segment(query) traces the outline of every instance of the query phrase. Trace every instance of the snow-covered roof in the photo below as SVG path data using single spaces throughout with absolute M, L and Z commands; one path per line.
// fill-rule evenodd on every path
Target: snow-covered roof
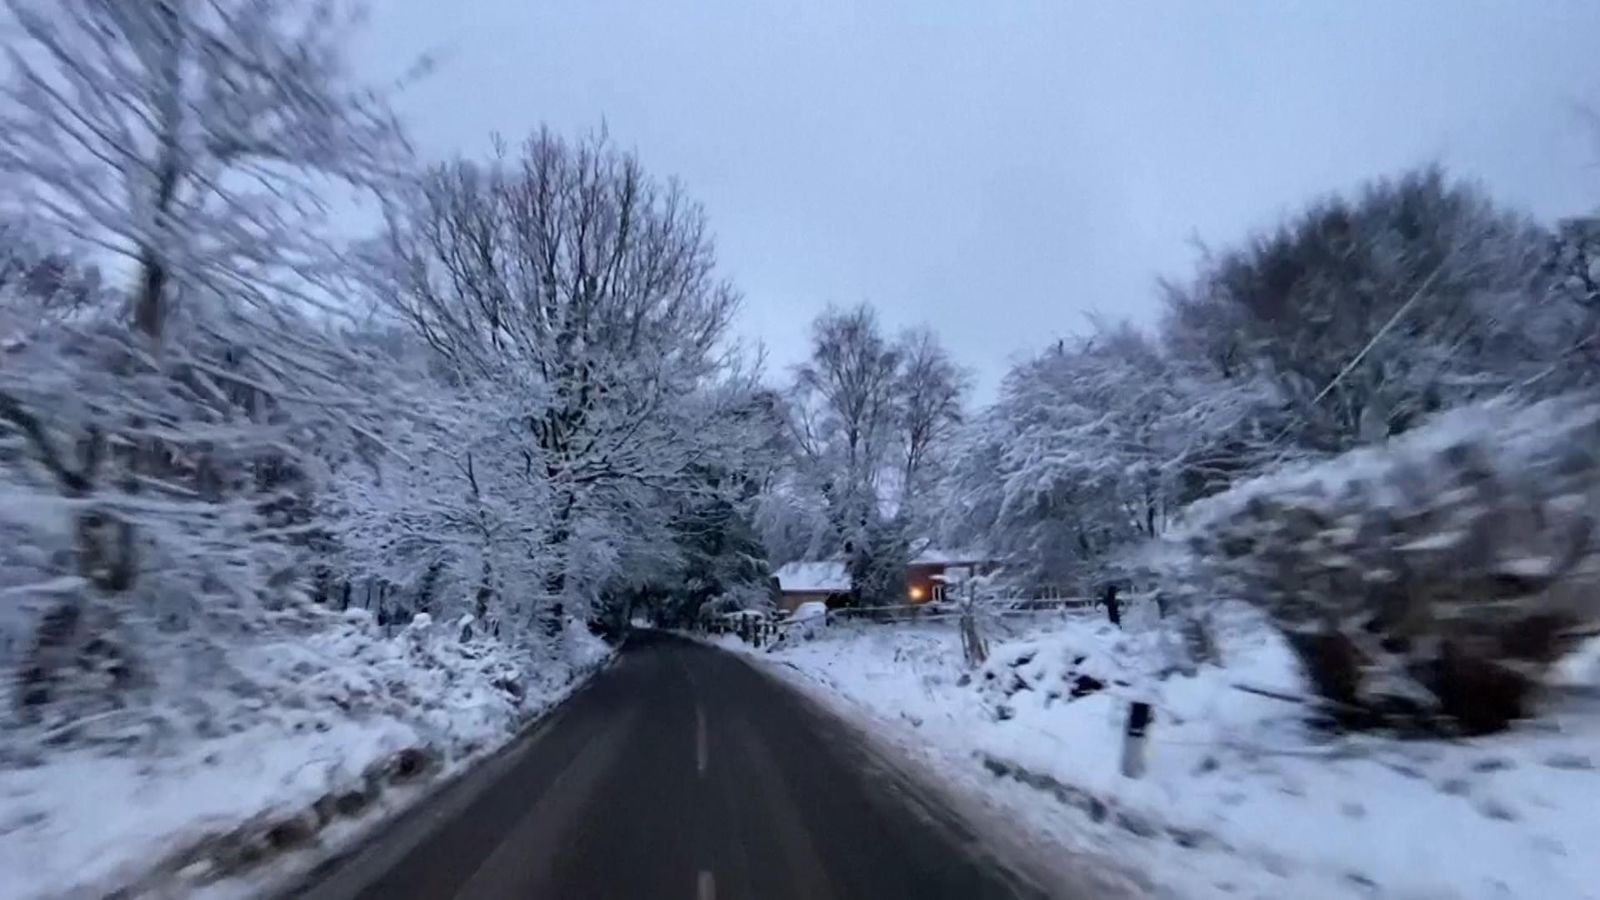
M 989 562 L 991 557 L 979 550 L 968 548 L 953 549 L 930 546 L 922 547 L 909 562 L 913 565 L 950 565 Z
M 775 574 L 781 591 L 795 593 L 843 593 L 851 590 L 852 583 L 844 562 L 840 561 L 789 562 L 778 569 Z

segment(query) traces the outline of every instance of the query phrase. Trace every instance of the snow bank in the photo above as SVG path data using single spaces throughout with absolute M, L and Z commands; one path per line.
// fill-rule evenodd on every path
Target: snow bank
M 825 637 L 757 656 L 803 678 L 844 710 L 864 711 L 882 728 L 942 749 L 964 778 L 980 766 L 1000 776 L 994 788 L 1029 784 L 1014 813 L 1071 846 L 1097 843 L 1114 858 L 1145 868 L 1155 885 L 1180 896 L 1600 897 L 1600 860 L 1588 851 L 1600 829 L 1600 809 L 1589 802 L 1600 783 L 1600 704 L 1572 699 L 1538 723 L 1490 737 L 1425 744 L 1367 736 L 1337 739 L 1303 726 L 1298 705 L 1237 689 L 1239 683 L 1295 697 L 1305 691 L 1292 652 L 1264 626 L 1224 629 L 1222 648 L 1227 667 L 1203 666 L 1195 676 L 1154 677 L 1164 659 L 1155 633 L 1127 635 L 1099 622 L 1067 619 L 996 645 L 989 662 L 975 673 L 963 672 L 957 632 L 937 625 L 875 626 L 831 630 Z M 1122 732 L 1132 698 L 1155 704 L 1147 775 L 1135 781 L 1119 774 Z
M 72 891 L 102 891 L 137 878 L 175 848 L 230 829 L 269 810 L 301 807 L 360 778 L 363 768 L 420 740 L 410 724 L 388 717 L 361 721 L 344 721 L 298 735 L 270 725 L 195 744 L 178 753 L 156 757 L 114 757 L 82 750 L 51 758 L 46 766 L 0 771 L 0 891 L 0 896 L 15 898 L 55 896 Z
M 390 813 L 396 801 L 372 796 L 372 773 L 404 752 L 420 753 L 448 774 L 507 741 L 520 728 L 555 704 L 610 655 L 609 647 L 572 622 L 561 652 L 535 656 L 493 641 L 459 641 L 460 623 L 436 624 L 424 616 L 387 638 L 365 613 L 352 610 L 324 629 L 239 647 L 233 655 L 236 669 L 250 674 L 248 697 L 231 697 L 228 717 L 207 727 L 221 733 L 213 737 L 139 743 L 132 751 L 106 746 L 43 753 L 24 764 L 0 768 L 0 897 L 22 898 L 105 892 L 150 876 L 151 867 L 186 858 L 185 849 L 259 823 L 285 821 L 349 792 L 357 792 L 345 817 L 369 814 L 368 804 Z

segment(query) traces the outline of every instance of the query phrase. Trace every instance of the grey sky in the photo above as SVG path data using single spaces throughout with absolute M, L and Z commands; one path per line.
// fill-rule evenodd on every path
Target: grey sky
M 803 354 L 806 322 L 827 304 L 871 300 L 892 327 L 928 320 L 991 387 L 1010 358 L 1084 327 L 1088 312 L 1149 322 L 1158 314 L 1154 276 L 1190 270 L 1195 236 L 1213 245 L 1230 243 L 1322 193 L 1434 159 L 1485 183 L 1500 200 L 1552 217 L 1600 206 L 1596 147 L 1574 108 L 1600 96 L 1600 2 L 1102 2 L 611 2 L 607 0 L 380 0 L 374 6 L 364 63 L 389 76 L 425 48 L 444 50 L 441 69 L 401 97 L 402 108 L 427 154 L 484 153 L 491 130 L 518 139 L 542 121 L 569 135 L 606 123 L 618 143 L 637 150 L 650 171 L 680 177 L 709 211 L 726 270 L 748 296 L 740 330 L 767 343 L 779 366 Z

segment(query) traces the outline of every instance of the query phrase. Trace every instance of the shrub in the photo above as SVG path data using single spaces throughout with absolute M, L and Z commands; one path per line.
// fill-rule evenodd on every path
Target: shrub
M 1567 397 L 1521 408 L 1502 401 L 1458 410 L 1382 447 L 1354 451 L 1316 466 L 1260 478 L 1192 507 L 1180 536 L 1183 591 L 1235 596 L 1259 607 L 1286 636 L 1335 724 L 1346 727 L 1394 726 L 1466 733 L 1494 732 L 1525 715 L 1543 674 L 1572 644 L 1570 635 L 1600 614 L 1600 547 L 1595 530 L 1600 512 L 1600 405 L 1591 397 Z

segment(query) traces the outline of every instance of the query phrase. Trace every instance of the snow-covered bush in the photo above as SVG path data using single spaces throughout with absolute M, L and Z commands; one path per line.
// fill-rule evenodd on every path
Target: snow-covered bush
M 1542 674 L 1569 646 L 1568 633 L 1600 617 L 1600 407 L 1591 397 L 1567 397 L 1522 408 L 1500 401 L 1457 410 L 1385 446 L 1351 452 L 1322 464 L 1258 479 L 1194 506 L 1177 541 L 1187 550 L 1169 563 L 1172 582 L 1194 602 L 1227 595 L 1255 604 L 1285 634 L 1338 724 L 1357 727 L 1402 722 L 1472 732 L 1492 731 L 1525 714 Z
M 1006 719 L 1014 713 L 1009 701 L 1020 691 L 1039 692 L 1046 707 L 1054 702 L 1068 702 L 1101 690 L 1114 681 L 1127 685 L 1127 677 L 1117 659 L 1100 647 L 1069 647 L 1059 643 L 1029 641 L 1009 644 L 981 667 L 976 680 L 978 689 L 995 718 Z
M 1022 710 L 1036 711 L 1103 692 L 1124 700 L 1137 699 L 1161 705 L 1167 680 L 1183 668 L 1176 664 L 1181 653 L 1171 632 L 1153 627 L 1126 631 L 1103 620 L 1078 619 L 1052 620 L 1033 626 L 1035 630 L 1023 639 L 998 643 L 992 656 L 971 675 L 972 684 L 991 716 L 1002 721 Z
M 576 677 L 606 656 L 605 644 L 571 621 L 557 660 L 549 646 L 513 645 L 484 635 L 461 641 L 462 620 L 438 621 L 425 614 L 417 615 L 393 637 L 386 637 L 366 611 L 352 609 L 341 614 L 319 613 L 314 628 L 301 635 L 291 634 L 239 651 L 248 657 L 241 663 L 258 675 L 252 682 L 262 714 L 276 718 L 290 731 L 327 728 L 342 719 L 392 719 L 413 723 L 422 741 L 446 759 L 455 760 L 504 739 Z

